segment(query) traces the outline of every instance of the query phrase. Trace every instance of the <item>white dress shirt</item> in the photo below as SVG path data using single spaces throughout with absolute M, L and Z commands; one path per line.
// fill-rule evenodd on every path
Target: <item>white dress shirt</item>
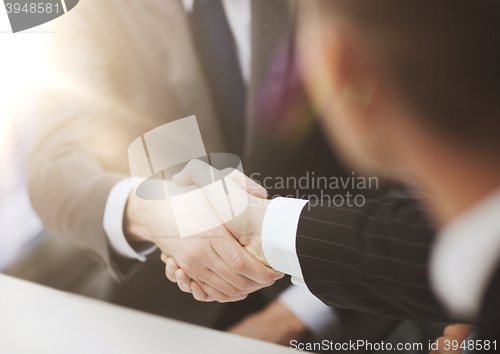
M 299 219 L 301 212 L 308 201 L 300 199 L 278 197 L 272 200 L 267 209 L 264 218 L 262 230 L 262 244 L 264 255 L 270 266 L 274 269 L 292 276 L 292 282 L 297 285 L 305 285 L 299 261 L 296 250 L 296 237 Z
M 105 208 L 104 217 L 104 229 L 115 252 L 121 256 L 145 262 L 147 255 L 154 251 L 156 247 L 138 251 L 131 247 L 124 236 L 123 227 L 123 216 L 128 197 L 133 187 L 131 179 L 127 178 L 117 183 L 110 192 Z M 315 334 L 319 334 L 325 327 L 338 319 L 332 309 L 324 304 L 308 291 L 307 287 L 296 287 L 292 286 L 281 295 L 279 300 Z M 248 84 L 250 78 L 251 58 L 251 7 L 250 0 L 221 0 L 237 46 L 239 64 L 240 64 L 244 80 Z M 267 227 L 277 231 L 283 226 L 283 218 L 275 218 L 274 223 L 268 219 Z M 194 0 L 182 0 L 187 13 L 192 12 Z M 288 234 L 293 234 L 293 222 Z M 271 258 L 282 258 L 278 253 L 277 256 Z M 298 223 L 298 216 L 293 215 L 292 220 L 296 217 Z
M 469 210 L 444 228 L 440 233 L 431 258 L 431 277 L 434 288 L 452 316 L 458 320 L 465 321 L 472 321 L 477 320 L 480 312 L 482 301 L 492 276 L 500 260 L 500 190 Z

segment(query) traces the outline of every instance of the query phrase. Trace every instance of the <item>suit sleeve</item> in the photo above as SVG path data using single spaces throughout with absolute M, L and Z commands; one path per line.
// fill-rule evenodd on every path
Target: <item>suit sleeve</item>
M 304 279 L 310 291 L 327 304 L 333 306 L 394 317 L 421 320 L 448 320 L 448 317 L 436 299 L 430 287 L 428 266 L 431 248 L 435 234 L 435 230 L 424 216 L 417 201 L 411 199 L 387 197 L 375 200 L 368 200 L 362 207 L 338 207 L 326 205 L 314 207 L 306 206 L 301 214 L 297 231 L 296 248 Z
M 127 150 L 129 143 L 143 131 L 148 129 L 139 122 L 135 113 L 127 109 L 127 103 L 121 99 L 110 68 L 110 61 L 102 29 L 84 3 L 78 9 L 58 21 L 51 49 L 54 80 L 43 89 L 37 109 L 36 144 L 29 163 L 29 189 L 32 203 L 47 230 L 76 244 L 90 255 L 97 262 L 108 269 L 117 280 L 124 280 L 140 262 L 117 257 L 111 251 L 103 226 L 103 216 L 108 195 L 115 184 L 127 176 L 128 166 Z

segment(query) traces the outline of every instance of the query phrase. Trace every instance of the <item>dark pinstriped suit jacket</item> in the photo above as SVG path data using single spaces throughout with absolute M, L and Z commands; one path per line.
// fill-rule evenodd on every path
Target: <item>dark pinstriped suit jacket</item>
M 403 199 L 368 202 L 364 208 L 346 209 L 319 207 L 304 210 L 299 226 L 299 235 L 297 241 L 299 257 L 309 288 L 320 298 L 330 305 L 397 317 L 423 319 L 447 319 L 429 288 L 426 265 L 435 231 L 431 228 L 414 201 Z M 321 127 L 315 118 L 312 125 L 291 148 L 280 142 L 274 130 L 273 122 L 287 122 L 286 112 L 300 112 L 302 122 L 307 120 L 307 114 L 315 115 L 312 109 L 298 109 L 297 101 L 309 105 L 301 80 L 293 80 L 297 65 L 293 47 L 293 19 L 282 20 L 286 25 L 278 26 L 275 13 L 286 13 L 284 8 L 280 11 L 269 11 L 270 1 L 258 0 L 251 4 L 262 4 L 258 18 L 267 20 L 254 27 L 253 38 L 257 39 L 253 44 L 257 58 L 268 58 L 254 62 L 253 74 L 260 73 L 252 88 L 249 101 L 252 114 L 247 147 L 247 154 L 244 159 L 245 171 L 250 176 L 257 171 L 262 178 L 293 177 L 298 179 L 304 176 L 349 177 L 351 172 L 344 169 L 336 157 L 330 150 Z M 323 192 L 312 186 L 277 188 L 271 183 L 266 186 L 270 196 L 282 195 L 306 198 L 310 195 L 320 196 Z M 279 55 L 280 44 L 289 43 L 288 55 L 283 57 Z M 345 194 L 348 188 L 341 190 L 325 190 L 326 194 Z M 274 45 L 269 46 L 269 33 L 282 33 L 275 36 Z M 370 194 L 380 196 L 380 191 L 365 191 Z M 282 31 L 270 30 L 268 26 L 282 28 Z M 260 38 L 268 38 L 266 42 L 259 41 Z M 280 6 L 278 1 L 272 6 Z
M 417 201 L 411 199 L 387 197 L 379 199 L 367 200 L 365 206 L 349 208 L 345 206 L 340 208 L 326 205 L 319 207 L 304 208 L 299 221 L 297 240 L 297 251 L 306 283 L 311 291 L 328 305 L 396 317 L 421 320 L 445 320 L 449 318 L 436 299 L 430 287 L 428 267 L 429 256 L 435 233 L 428 220 L 424 216 Z

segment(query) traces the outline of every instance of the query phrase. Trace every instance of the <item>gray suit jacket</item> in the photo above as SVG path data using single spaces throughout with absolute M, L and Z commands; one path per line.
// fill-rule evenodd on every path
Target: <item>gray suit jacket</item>
M 99 263 L 108 268 L 117 280 L 124 280 L 139 263 L 114 256 L 103 228 L 104 209 L 109 192 L 116 183 L 129 175 L 127 151 L 129 145 L 135 138 L 156 127 L 171 121 L 196 114 L 207 152 L 225 152 L 226 143 L 215 105 L 195 52 L 186 15 L 181 0 L 85 0 L 67 15 L 57 20 L 53 40 L 53 62 L 57 80 L 44 90 L 38 110 L 37 142 L 29 166 L 29 186 L 32 203 L 48 230 L 77 244 Z M 286 0 L 253 0 L 252 49 L 252 72 L 250 100 L 263 80 L 276 43 L 289 32 L 288 4 Z M 252 125 L 247 119 L 247 141 L 251 143 Z

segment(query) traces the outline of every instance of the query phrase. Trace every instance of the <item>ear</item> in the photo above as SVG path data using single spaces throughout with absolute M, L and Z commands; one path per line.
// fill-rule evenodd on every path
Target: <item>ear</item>
M 330 36 L 326 33 L 315 1 L 311 1 L 304 3 L 300 1 L 298 5 L 300 8 L 298 20 L 298 51 L 297 56 L 300 62 L 300 66 L 310 99 L 317 111 L 321 113 L 327 112 L 332 109 L 331 104 L 334 93 L 334 87 L 331 78 L 336 76 L 334 72 L 334 67 L 330 62 L 331 58 L 327 53 L 326 41 L 331 42 Z
M 299 33 L 300 47 L 302 58 L 302 68 L 305 74 L 305 78 L 311 98 L 320 115 L 326 132 L 329 136 L 336 152 L 348 162 L 367 171 L 375 170 L 374 161 L 369 154 L 378 149 L 379 135 L 375 134 L 386 124 L 377 121 L 376 109 L 375 105 L 376 81 L 370 66 L 366 58 L 367 54 L 362 52 L 363 44 L 357 37 L 350 26 L 338 19 L 324 19 L 316 13 L 316 17 L 312 16 L 305 20 Z
M 373 103 L 377 86 L 375 72 L 370 60 L 371 59 L 365 43 L 363 43 L 361 37 L 357 35 L 354 29 L 346 23 L 338 23 L 334 24 L 324 24 L 324 26 L 332 26 L 329 30 L 330 36 L 325 39 L 325 54 L 330 67 L 330 79 L 332 83 L 332 91 L 333 95 L 336 99 L 336 104 L 339 110 L 343 112 L 356 122 L 361 123 L 368 118 L 368 112 Z
M 375 91 L 374 79 L 365 60 L 361 44 L 350 26 L 337 20 L 326 21 L 319 16 L 313 2 L 303 7 L 305 13 L 300 17 L 299 26 L 299 46 L 301 66 L 312 102 L 318 111 L 323 113 L 335 111 L 341 108 L 348 108 L 351 113 L 362 113 L 366 111 L 372 101 Z

